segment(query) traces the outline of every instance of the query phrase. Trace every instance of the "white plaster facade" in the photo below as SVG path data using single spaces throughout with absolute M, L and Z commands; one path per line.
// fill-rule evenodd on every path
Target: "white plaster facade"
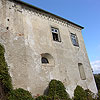
M 85 89 L 90 89 L 92 92 L 97 93 L 97 89 L 95 83 L 92 71 L 87 54 L 85 47 L 83 38 L 81 33 L 82 27 L 69 21 L 52 14 L 35 7 L 32 6 L 15 0 L 0 0 L 0 42 L 5 48 L 5 56 L 7 63 L 9 66 L 9 72 L 12 78 L 12 81 L 14 88 L 23 88 L 29 90 L 33 95 L 42 94 L 47 87 L 51 79 L 55 79 L 59 80 L 63 82 L 66 88 L 66 91 L 70 94 L 71 98 L 73 96 L 73 92 L 77 85 L 81 86 Z M 53 63 L 49 64 L 42 64 L 41 61 L 41 54 L 45 54 L 43 53 L 49 53 L 52 57 Z M 54 27 L 59 29 L 60 34 L 61 42 L 54 41 L 52 36 L 51 27 Z M 79 47 L 73 45 L 71 40 L 70 33 L 75 33 L 78 39 Z M 81 79 L 78 66 L 78 63 L 82 63 L 84 70 L 86 78 L 85 80 Z

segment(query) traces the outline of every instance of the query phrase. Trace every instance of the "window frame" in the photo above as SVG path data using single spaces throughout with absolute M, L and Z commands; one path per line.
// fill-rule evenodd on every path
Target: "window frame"
M 52 39 L 53 39 L 53 41 L 56 41 L 56 42 L 61 42 L 60 31 L 59 31 L 59 28 L 53 27 L 51 26 Z M 57 35 L 57 40 L 56 39 L 54 39 L 54 34 L 55 34 L 55 36 Z M 57 31 L 55 31 L 56 29 Z M 54 29 L 52 30 L 52 29 Z M 54 30 L 54 31 L 53 31 Z
M 77 35 L 73 33 L 70 33 L 70 37 L 73 45 L 79 47 L 79 44 Z

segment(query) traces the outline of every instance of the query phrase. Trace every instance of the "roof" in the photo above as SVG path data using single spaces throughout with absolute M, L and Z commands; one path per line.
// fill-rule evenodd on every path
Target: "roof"
M 56 15 L 44 10 L 34 6 L 25 2 L 18 0 L 12 0 L 14 1 L 24 5 L 29 6 L 29 7 L 34 8 L 38 10 L 46 13 L 56 17 L 57 18 L 61 19 L 62 20 L 67 21 L 67 22 L 77 26 L 83 29 L 85 28 L 81 26 L 70 21 L 66 19 Z

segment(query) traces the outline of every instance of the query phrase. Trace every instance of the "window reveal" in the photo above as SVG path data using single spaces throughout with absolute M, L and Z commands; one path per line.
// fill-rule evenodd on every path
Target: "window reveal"
M 78 46 L 79 47 L 78 39 L 76 35 L 76 34 L 71 33 L 71 37 L 72 43 L 74 46 Z
M 54 59 L 52 55 L 48 53 L 42 53 L 41 56 L 41 61 L 42 65 L 48 65 L 46 66 L 50 65 L 54 66 Z
M 43 57 L 42 56 L 41 61 L 43 64 L 48 64 L 49 62 L 47 58 Z
M 54 41 L 61 42 L 60 34 L 58 29 L 53 27 L 51 27 L 52 34 L 53 38 Z
M 82 80 L 86 80 L 85 72 L 84 71 L 83 64 L 82 63 L 78 63 L 78 65 L 80 76 Z

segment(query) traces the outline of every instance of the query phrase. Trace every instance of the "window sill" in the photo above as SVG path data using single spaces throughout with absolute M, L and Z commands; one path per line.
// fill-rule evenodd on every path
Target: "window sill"
M 54 65 L 52 64 L 42 64 L 43 67 L 54 67 Z
M 80 46 L 78 45 L 74 45 L 73 43 L 73 46 L 78 47 Z

